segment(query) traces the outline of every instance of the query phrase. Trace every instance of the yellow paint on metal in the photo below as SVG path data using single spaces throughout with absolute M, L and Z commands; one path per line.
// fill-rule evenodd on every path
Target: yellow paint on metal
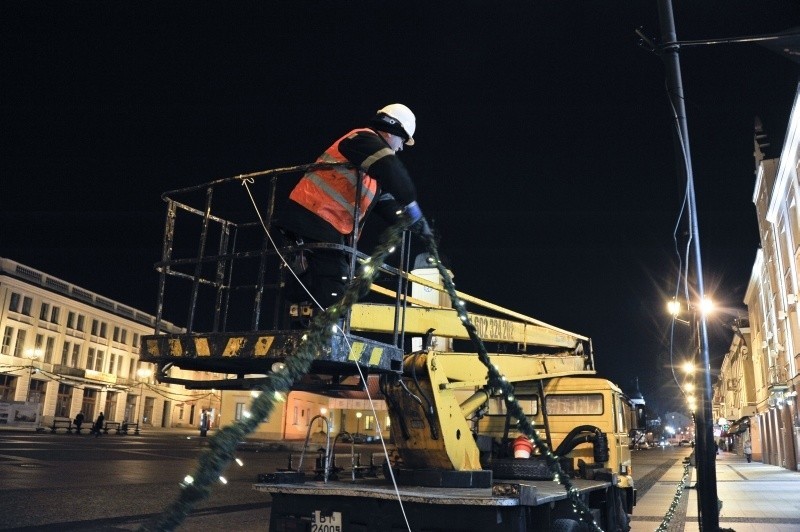
M 155 339 L 148 339 L 146 343 L 147 343 L 147 351 L 149 355 L 154 356 L 158 356 L 160 353 L 159 342 Z
M 363 342 L 353 342 L 348 358 L 348 360 L 355 361 L 359 361 L 363 353 L 366 346 Z
M 198 357 L 209 357 L 211 353 L 210 352 L 210 348 L 208 338 L 200 337 L 194 338 L 195 344 L 195 350 Z
M 183 354 L 183 348 L 181 343 L 179 339 L 174 338 L 168 339 L 169 349 L 169 355 L 176 357 L 181 357 Z
M 371 352 L 369 361 L 369 365 L 374 366 L 379 364 L 383 353 L 383 349 L 381 348 L 374 347 Z
M 260 336 L 257 341 L 254 348 L 254 355 L 257 357 L 262 357 L 267 355 L 274 340 L 274 336 Z
M 245 337 L 232 337 L 228 339 L 228 340 L 222 354 L 223 357 L 234 357 L 238 356 L 241 349 L 245 342 Z
M 429 302 L 412 297 L 400 293 L 400 301 L 404 300 L 408 303 L 428 308 L 447 308 L 438 305 L 434 305 Z M 395 290 L 382 287 L 376 284 L 371 284 L 370 290 L 389 297 L 395 298 L 397 294 Z
M 574 349 L 583 337 L 568 335 L 559 329 L 477 314 L 469 313 L 470 318 L 484 341 L 516 343 L 532 346 L 547 346 Z M 415 307 L 406 307 L 404 321 L 406 333 L 415 334 L 425 334 L 430 328 L 434 328 L 436 336 L 459 339 L 469 339 L 469 335 L 456 311 L 452 309 Z M 370 304 L 354 304 L 351 313 L 351 329 L 360 331 L 381 332 L 392 331 L 395 323 L 395 305 Z

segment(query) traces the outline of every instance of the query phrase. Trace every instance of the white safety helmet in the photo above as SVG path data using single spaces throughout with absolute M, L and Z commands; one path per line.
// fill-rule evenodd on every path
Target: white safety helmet
M 405 140 L 405 144 L 409 146 L 415 145 L 413 137 L 416 126 L 416 121 L 414 113 L 406 106 L 402 104 L 397 103 L 390 104 L 377 111 L 376 117 L 371 121 L 371 125 L 376 129 L 390 133 L 401 137 Z

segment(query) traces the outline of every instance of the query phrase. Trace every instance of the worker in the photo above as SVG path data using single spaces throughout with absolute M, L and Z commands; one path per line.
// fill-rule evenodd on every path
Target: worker
M 362 178 L 360 200 L 358 207 L 358 228 L 362 227 L 366 216 L 374 210 L 390 224 L 396 222 L 399 216 L 405 216 L 410 223 L 412 231 L 426 238 L 432 238 L 432 233 L 416 201 L 416 190 L 408 172 L 397 155 L 405 146 L 413 146 L 416 121 L 414 113 L 406 105 L 395 103 L 381 108 L 369 122 L 369 127 L 354 129 L 337 140 L 317 159 L 316 163 L 351 163 L 355 168 L 339 167 L 312 170 L 304 174 L 289 196 L 289 200 L 278 224 L 294 244 L 325 243 L 356 245 L 346 239 L 352 236 L 356 223 L 354 218 L 359 170 Z M 294 262 L 303 270 L 296 272 L 314 300 L 314 307 L 325 309 L 342 298 L 349 276 L 349 254 L 341 250 L 314 249 L 303 253 L 303 260 Z M 288 297 L 308 301 L 308 296 L 301 289 Z

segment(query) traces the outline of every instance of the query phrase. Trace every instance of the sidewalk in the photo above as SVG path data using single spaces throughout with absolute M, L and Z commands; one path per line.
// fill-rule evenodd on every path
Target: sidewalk
M 742 456 L 722 452 L 716 460 L 717 494 L 723 504 L 719 520 L 721 529 L 731 529 L 737 532 L 796 532 L 800 530 L 800 473 L 754 461 L 748 464 Z M 678 484 L 683 475 L 684 467 L 681 462 L 670 468 L 648 492 L 634 509 L 631 532 L 643 532 L 656 530 L 673 502 Z M 690 532 L 699 531 L 697 504 L 697 490 L 685 489 L 668 528 L 671 532 L 685 531 Z M 692 467 L 689 485 L 694 486 L 696 479 L 696 470 Z

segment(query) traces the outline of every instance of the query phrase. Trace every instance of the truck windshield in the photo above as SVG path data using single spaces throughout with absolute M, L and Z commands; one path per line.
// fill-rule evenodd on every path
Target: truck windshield
M 603 400 L 602 394 L 552 394 L 546 396 L 546 410 L 548 415 L 602 415 L 604 411 Z
M 528 416 L 534 416 L 538 414 L 538 395 L 517 395 L 515 396 L 523 411 Z M 491 397 L 488 402 L 488 416 L 505 416 L 507 412 L 504 398 L 500 397 Z

